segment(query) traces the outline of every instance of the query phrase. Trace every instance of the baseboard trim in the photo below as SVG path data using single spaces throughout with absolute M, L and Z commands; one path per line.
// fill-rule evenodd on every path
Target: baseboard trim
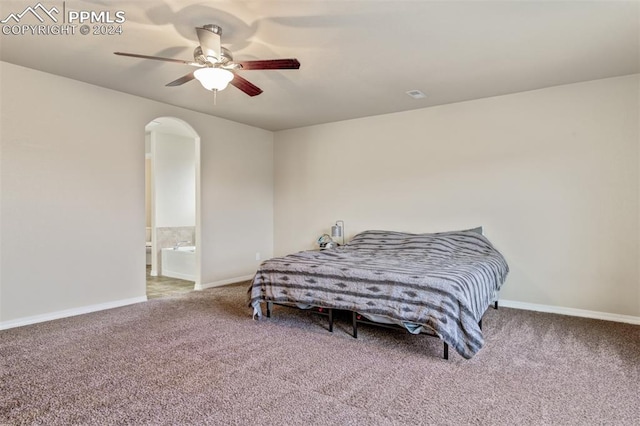
M 2 330 L 29 325 L 37 323 L 60 319 L 108 309 L 110 309 L 148 301 L 146 296 L 141 297 L 127 299 L 75 308 L 27 317 L 19 318 L 18 319 L 0 322 L 0 330 Z
M 195 286 L 195 290 L 202 290 L 208 288 L 217 287 L 235 283 L 245 281 L 251 280 L 254 276 L 254 274 L 250 274 L 252 275 L 247 275 L 233 278 L 206 283 Z
M 162 276 L 167 277 L 180 279 L 188 281 L 195 281 L 195 277 L 194 275 L 190 275 L 165 269 L 164 268 L 162 275 Z
M 640 317 L 635 316 L 609 313 L 548 305 L 535 304 L 523 302 L 500 299 L 498 304 L 503 307 L 556 314 L 588 318 L 602 320 L 640 325 Z M 18 327 L 95 312 L 103 310 L 116 308 L 147 301 L 147 296 L 126 299 L 105 303 L 76 308 L 12 320 L 0 322 L 0 330 L 8 329 Z M 254 275 L 246 275 L 238 277 L 202 284 L 195 287 L 195 290 L 201 290 L 209 288 L 222 286 L 252 279 Z
M 515 301 L 505 300 L 499 299 L 499 305 L 501 306 L 510 308 L 534 311 L 557 314 L 595 319 L 640 325 L 640 317 L 628 315 L 615 314 L 603 312 L 586 310 L 556 306 L 535 304 Z

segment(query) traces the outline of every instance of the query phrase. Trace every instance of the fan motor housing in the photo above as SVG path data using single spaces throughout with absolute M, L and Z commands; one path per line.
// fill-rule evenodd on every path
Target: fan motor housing
M 194 51 L 194 61 L 204 66 L 210 63 L 204 55 L 201 47 L 197 46 Z M 233 56 L 230 50 L 224 47 L 221 47 L 221 59 L 216 63 L 224 65 L 228 63 L 233 61 Z

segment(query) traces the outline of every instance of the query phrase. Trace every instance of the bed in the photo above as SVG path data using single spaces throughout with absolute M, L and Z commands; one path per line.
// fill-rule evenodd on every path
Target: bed
M 446 359 L 449 345 L 467 359 L 473 357 L 484 344 L 480 321 L 487 308 L 498 299 L 498 293 L 509 271 L 506 260 L 481 233 L 481 228 L 471 230 L 423 234 L 373 230 L 361 232 L 345 245 L 334 249 L 319 251 L 305 251 L 264 261 L 258 269 L 248 291 L 249 304 L 253 309 L 254 317 L 263 317 L 261 304 L 266 302 L 268 314 L 273 303 L 302 308 L 315 308 L 316 312 L 326 313 L 333 324 L 333 310 L 350 311 L 353 317 L 353 336 L 357 337 L 357 321 L 363 321 L 384 325 L 400 326 L 415 334 L 423 333 L 437 336 L 444 341 Z

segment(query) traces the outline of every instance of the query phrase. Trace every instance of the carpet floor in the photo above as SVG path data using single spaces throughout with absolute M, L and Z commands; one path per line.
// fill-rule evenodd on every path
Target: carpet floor
M 276 307 L 272 318 L 254 322 L 245 303 L 246 285 L 231 285 L 29 326 L 0 331 L 0 424 L 79 425 L 280 425 L 416 425 L 420 424 L 537 425 L 640 425 L 640 326 L 509 309 L 489 309 L 483 321 L 486 345 L 473 359 L 467 361 L 451 350 L 449 361 L 441 359 L 442 345 L 438 339 L 361 325 L 358 339 L 351 338 L 349 321 L 339 319 L 332 334 L 326 330 L 326 318 L 291 309 Z

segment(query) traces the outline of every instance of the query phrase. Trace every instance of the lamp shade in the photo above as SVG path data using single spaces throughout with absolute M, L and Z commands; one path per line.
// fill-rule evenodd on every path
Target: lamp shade
M 226 88 L 230 81 L 234 78 L 234 74 L 230 71 L 222 68 L 214 68 L 206 67 L 197 69 L 194 73 L 195 78 L 199 81 L 206 90 L 222 90 Z
M 342 239 L 342 244 L 344 245 L 345 240 L 344 235 L 344 221 L 340 220 L 336 221 L 335 225 L 331 227 L 331 236 L 334 237 L 341 237 Z

